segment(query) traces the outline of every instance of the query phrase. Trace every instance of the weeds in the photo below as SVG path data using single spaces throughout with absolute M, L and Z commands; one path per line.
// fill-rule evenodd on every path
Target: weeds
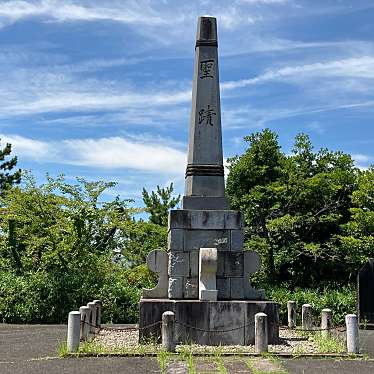
M 167 366 L 168 362 L 170 358 L 170 354 L 166 351 L 164 350 L 158 351 L 157 358 L 160 368 L 162 374 L 166 374 Z
M 336 335 L 336 336 L 329 334 L 323 334 L 320 332 L 314 334 L 311 339 L 314 341 L 320 353 L 342 353 L 346 351 L 345 344 L 344 340 L 340 337 Z
M 222 347 L 219 347 L 215 352 L 215 361 L 218 368 L 219 373 L 222 374 L 228 374 L 228 372 L 224 365 L 224 362 L 222 358 Z

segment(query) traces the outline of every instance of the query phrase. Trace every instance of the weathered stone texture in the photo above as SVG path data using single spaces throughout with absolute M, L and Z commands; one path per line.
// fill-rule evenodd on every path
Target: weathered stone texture
M 175 312 L 176 326 L 176 339 L 178 343 L 192 343 L 210 345 L 243 345 L 254 344 L 255 331 L 254 326 L 255 318 L 255 314 L 261 312 L 265 313 L 268 317 L 268 334 L 269 344 L 277 344 L 279 337 L 279 329 L 278 304 L 271 301 L 213 301 L 187 300 L 162 300 L 142 299 L 140 302 L 140 341 L 153 337 L 159 338 L 161 334 L 160 325 L 155 326 L 147 329 L 141 329 L 145 326 L 161 321 L 162 313 L 169 310 Z M 212 332 L 216 330 L 229 330 L 234 328 L 237 330 L 222 332 Z M 207 331 L 201 331 L 197 329 L 202 329 Z

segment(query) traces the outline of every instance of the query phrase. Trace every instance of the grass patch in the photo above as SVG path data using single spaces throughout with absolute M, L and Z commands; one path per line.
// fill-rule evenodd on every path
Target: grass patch
M 59 343 L 57 348 L 58 356 L 62 358 L 67 357 L 69 353 L 67 349 L 67 345 L 66 341 L 63 341 Z
M 214 359 L 217 366 L 218 370 L 220 374 L 228 374 L 228 372 L 226 368 L 225 369 L 224 361 L 222 358 L 222 347 L 217 347 L 220 349 L 217 349 L 214 355 Z
M 164 350 L 160 350 L 157 355 L 157 358 L 160 368 L 162 374 L 166 374 L 167 370 L 167 366 L 170 358 L 170 353 Z
M 191 346 L 184 346 L 179 353 L 183 360 L 186 362 L 189 374 L 196 374 L 196 370 L 194 366 L 193 359 L 193 354 Z
M 330 334 L 326 335 L 321 332 L 316 332 L 311 338 L 315 343 L 318 349 L 319 353 L 342 353 L 346 352 L 345 341 L 340 337 L 339 336 Z

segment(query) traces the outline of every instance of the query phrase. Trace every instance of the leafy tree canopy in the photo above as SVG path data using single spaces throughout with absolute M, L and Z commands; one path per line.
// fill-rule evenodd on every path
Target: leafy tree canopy
M 281 151 L 276 134 L 267 129 L 244 138 L 250 144 L 243 155 L 228 160 L 230 164 L 226 190 L 233 208 L 241 210 L 245 215 L 247 246 L 257 250 L 263 255 L 263 277 L 270 282 L 285 281 L 295 285 L 319 285 L 329 280 L 347 281 L 352 268 L 347 267 L 346 258 L 350 255 L 341 248 L 339 240 L 343 227 L 350 221 L 352 200 L 359 199 L 358 193 L 353 194 L 357 187 L 357 177 L 359 173 L 349 155 L 324 149 L 315 152 L 308 136 L 304 134 L 297 134 L 291 156 Z
M 0 149 L 0 194 L 3 194 L 5 190 L 9 189 L 12 186 L 19 183 L 21 178 L 21 170 L 19 169 L 12 173 L 12 170 L 16 167 L 17 161 L 17 157 L 15 156 L 10 158 L 6 160 L 6 159 L 11 153 L 11 144 L 7 143 L 4 148 Z
M 144 203 L 146 206 L 145 210 L 150 214 L 149 221 L 155 224 L 163 226 L 167 226 L 168 220 L 168 211 L 173 208 L 177 206 L 180 200 L 180 195 L 173 197 L 172 194 L 174 189 L 172 182 L 167 188 L 161 188 L 157 184 L 157 190 L 150 193 L 144 188 L 142 194 Z

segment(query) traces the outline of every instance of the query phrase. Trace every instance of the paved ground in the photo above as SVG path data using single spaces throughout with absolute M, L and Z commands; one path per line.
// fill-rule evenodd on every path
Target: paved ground
M 76 373 L 83 374 L 95 372 L 99 374 L 126 373 L 136 374 L 161 373 L 156 358 L 80 358 L 58 359 L 57 354 L 57 348 L 59 343 L 66 339 L 66 325 L 12 325 L 0 324 L 0 374 L 45 374 L 56 373 L 71 374 Z M 270 360 L 227 357 L 218 362 L 211 358 L 207 359 L 194 357 L 192 363 L 198 373 L 220 373 L 219 368 L 225 367 L 227 372 L 231 374 L 254 372 L 250 368 L 258 369 L 262 373 L 280 370 L 282 366 L 289 374 L 336 374 L 365 374 L 374 373 L 374 360 L 345 360 L 323 359 L 285 359 L 276 364 Z M 360 339 L 362 351 L 374 358 L 374 331 L 361 331 Z M 171 374 L 181 374 L 188 373 L 188 366 L 187 362 L 173 361 L 169 365 L 167 372 Z

